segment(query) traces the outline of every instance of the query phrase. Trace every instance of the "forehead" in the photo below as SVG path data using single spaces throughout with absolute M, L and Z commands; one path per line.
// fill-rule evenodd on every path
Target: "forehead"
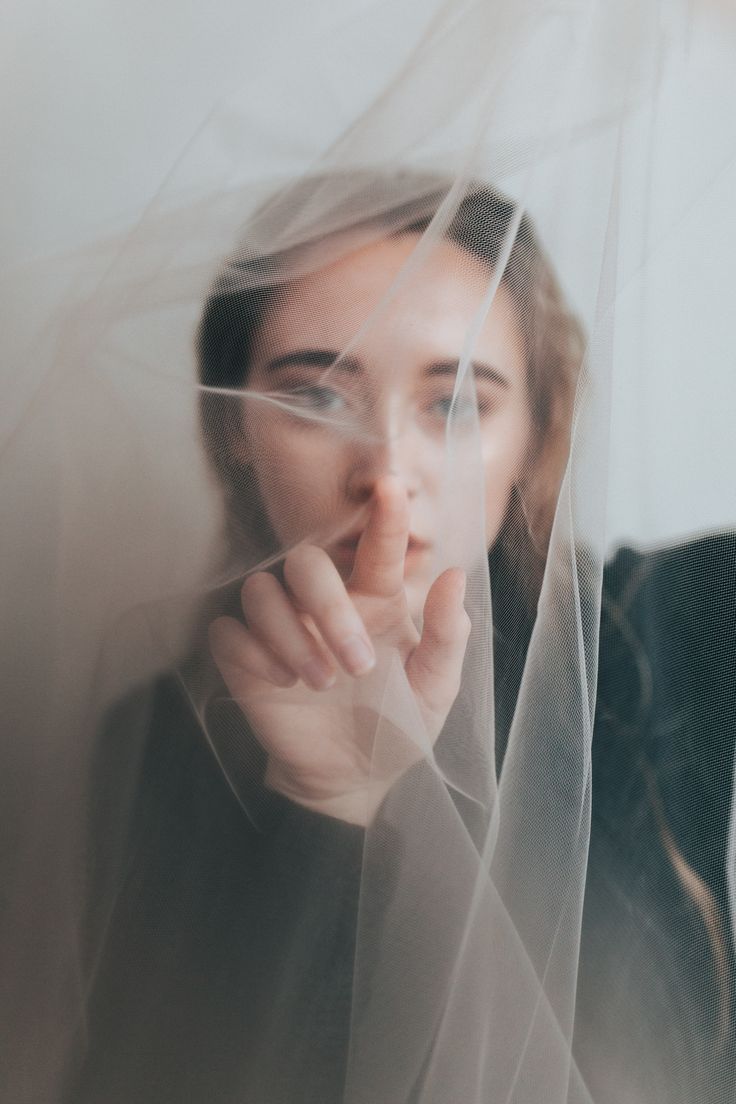
M 459 354 L 487 293 L 493 273 L 485 263 L 450 241 L 439 241 L 426 250 L 416 250 L 420 239 L 415 235 L 404 235 L 370 244 L 291 282 L 269 309 L 258 334 L 254 352 L 263 351 L 275 356 L 297 346 L 318 346 L 340 350 L 349 344 L 369 355 L 388 339 L 419 351 L 421 345 Z M 500 286 L 475 345 L 509 343 L 516 347 L 519 342 L 515 313 L 506 289 Z

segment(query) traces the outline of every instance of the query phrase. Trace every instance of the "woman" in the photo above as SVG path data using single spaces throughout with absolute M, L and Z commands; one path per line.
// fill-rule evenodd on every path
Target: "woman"
M 246 674 L 288 688 L 307 664 L 306 684 L 319 691 L 331 687 L 338 669 L 360 677 L 375 663 L 372 635 L 357 610 L 369 598 L 365 612 L 407 659 L 409 680 L 430 713 L 434 741 L 457 692 L 468 627 L 462 605 L 462 578 L 455 573 L 432 578 L 446 497 L 447 432 L 475 418 L 470 379 L 455 397 L 457 367 L 514 217 L 514 207 L 488 189 L 479 189 L 462 201 L 447 235 L 385 305 L 381 304 L 411 260 L 431 219 L 415 221 L 289 284 L 211 298 L 199 334 L 204 384 L 248 390 L 240 425 L 231 407 L 205 394 L 202 411 L 211 453 L 234 500 L 257 496 L 261 512 L 254 527 L 252 505 L 247 513 L 251 532 L 274 531 L 291 597 L 272 574 L 251 574 L 242 592 L 251 633 L 227 619 L 212 624 L 212 646 L 232 695 L 243 701 L 251 689 Z M 472 353 L 480 442 L 469 431 L 468 458 L 479 443 L 484 487 L 484 549 L 495 549 L 494 580 L 500 595 L 519 574 L 525 597 L 514 621 L 527 622 L 536 605 L 557 492 L 566 455 L 573 395 L 583 350 L 582 337 L 527 219 L 523 219 Z M 276 395 L 299 410 L 254 401 L 260 394 Z M 313 616 L 316 640 L 300 621 L 294 605 Z M 319 748 L 311 768 L 326 769 L 327 747 Z M 355 810 L 343 818 L 365 824 L 366 814 Z M 433 687 L 432 705 L 425 700 L 424 678 Z M 324 548 L 304 547 L 315 532 Z M 413 626 L 424 614 L 422 643 Z M 320 809 L 319 799 L 303 796 L 303 803 Z M 343 784 L 353 792 L 358 780 L 349 776 Z M 351 417 L 350 433 L 336 421 Z M 292 724 L 275 719 L 276 731 Z M 341 652 L 355 648 L 355 661 Z
M 70 1078 L 69 1101 L 583 1100 L 605 1101 L 718 1099 L 719 1054 L 729 1052 L 731 953 L 722 918 L 726 881 L 715 873 L 725 845 L 728 799 L 720 781 L 704 780 L 701 803 L 717 823 L 698 853 L 713 865 L 699 872 L 688 863 L 676 821 L 683 782 L 698 758 L 695 740 L 677 765 L 657 757 L 651 698 L 664 683 L 669 708 L 670 651 L 645 650 L 636 614 L 640 593 L 697 570 L 716 580 L 734 549 L 728 539 L 654 557 L 619 554 L 606 581 L 594 761 L 590 866 L 583 921 L 574 1069 L 569 1068 L 580 902 L 547 874 L 565 837 L 554 820 L 574 820 L 572 874 L 587 855 L 588 773 L 570 783 L 575 716 L 563 716 L 581 685 L 566 619 L 577 600 L 583 624 L 595 626 L 595 568 L 580 558 L 572 577 L 558 576 L 559 547 L 547 570 L 546 632 L 556 625 L 561 645 L 540 670 L 527 660 L 569 440 L 584 340 L 528 218 L 490 188 L 474 183 L 459 198 L 443 180 L 406 174 L 399 178 L 355 177 L 344 189 L 359 210 L 378 194 L 380 211 L 359 220 L 339 210 L 327 232 L 313 233 L 310 210 L 321 227 L 336 180 L 317 177 L 258 215 L 250 237 L 284 242 L 268 255 L 252 245 L 234 254 L 210 294 L 198 332 L 203 438 L 226 495 L 232 562 L 203 618 L 215 667 L 204 662 L 198 635 L 181 679 L 162 678 L 152 696 L 128 698 L 111 716 L 97 765 L 94 899 L 114 904 L 92 923 L 98 932 L 85 1058 Z M 124 735 L 141 709 L 152 710 L 142 758 L 132 757 Z M 493 602 L 493 659 L 488 666 L 483 598 L 487 553 Z M 528 763 L 541 702 L 556 739 Z M 729 692 L 723 669 L 712 672 L 707 699 Z M 482 716 L 492 678 L 495 744 Z M 641 670 L 660 662 L 643 701 Z M 725 656 L 734 632 L 724 620 L 720 645 Z M 465 613 L 466 581 L 479 619 Z M 698 612 L 694 633 L 715 630 Z

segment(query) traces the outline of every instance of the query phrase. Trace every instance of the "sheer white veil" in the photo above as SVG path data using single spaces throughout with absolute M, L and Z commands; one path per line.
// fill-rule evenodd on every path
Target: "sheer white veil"
M 304 319 L 333 267 L 388 242 L 409 245 L 318 380 L 333 387 L 342 366 L 412 323 L 402 308 L 445 256 L 457 281 L 472 286 L 437 453 L 430 574 L 461 566 L 471 629 L 458 693 L 439 735 L 428 732 L 395 647 L 384 646 L 369 677 L 339 680 L 328 701 L 330 724 L 368 724 L 371 779 L 396 778 L 361 840 L 343 1098 L 345 1104 L 668 1104 L 733 1098 L 736 833 L 733 810 L 736 463 L 732 264 L 736 251 L 736 21 L 724 3 L 447 0 L 409 43 L 393 9 L 368 3 L 350 17 L 320 6 L 306 45 L 286 33 L 248 42 L 254 65 L 240 92 L 208 109 L 159 191 L 122 229 L 3 273 L 7 366 L 0 433 L 3 551 L 2 944 L 3 1101 L 58 1104 L 95 1038 L 88 1018 L 116 907 L 129 883 L 125 843 L 141 811 L 137 788 L 162 678 L 176 685 L 200 744 L 255 832 L 268 834 L 271 814 L 259 744 L 212 662 L 206 628 L 219 613 L 237 614 L 242 580 L 259 571 L 281 572 L 286 552 L 304 543 L 327 548 L 365 521 L 365 506 L 344 507 L 333 470 L 314 468 L 320 512 L 313 525 L 286 481 L 264 494 L 265 473 L 285 465 L 278 436 L 244 433 L 244 424 L 297 424 L 369 454 L 381 433 L 372 396 L 353 382 L 337 414 L 308 405 L 294 382 L 250 386 L 250 361 L 277 302 Z M 483 419 L 473 357 L 490 312 L 504 302 L 513 317 L 529 371 L 531 437 L 489 554 Z M 336 926 L 344 901 L 326 884 L 311 943 L 284 947 L 285 972 Z M 295 716 L 313 707 L 314 693 L 301 683 L 289 691 Z M 288 1005 L 265 1014 L 262 1024 L 288 1036 Z M 124 740 L 109 746 L 106 735 L 123 702 Z M 671 654 L 684 647 L 680 683 L 668 682 Z M 199 1038 L 204 1061 L 218 1049 L 204 1031 Z M 410 450 L 415 413 L 400 424 Z M 145 872 L 148 839 L 144 836 L 135 858 Z M 662 855 L 658 874 L 640 855 Z

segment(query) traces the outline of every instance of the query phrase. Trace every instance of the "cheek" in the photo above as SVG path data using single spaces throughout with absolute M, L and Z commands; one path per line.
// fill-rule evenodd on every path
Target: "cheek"
M 528 448 L 530 437 L 530 427 L 526 412 L 521 413 L 483 432 L 483 461 L 485 490 L 486 542 L 489 548 L 497 538 L 505 516 L 513 486 L 520 473 Z
M 260 419 L 250 436 L 250 461 L 264 508 L 274 532 L 281 544 L 286 545 L 305 538 L 328 517 L 335 504 L 338 473 L 338 459 L 334 442 L 324 435 L 295 428 L 278 415 Z

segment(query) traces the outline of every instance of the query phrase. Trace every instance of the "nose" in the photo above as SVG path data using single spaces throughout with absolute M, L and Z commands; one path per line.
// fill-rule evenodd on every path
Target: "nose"
M 391 474 L 404 485 L 410 501 L 417 497 L 421 484 L 421 462 L 419 442 L 415 441 L 411 433 L 404 429 L 403 433 L 382 433 L 372 439 L 355 442 L 349 464 L 347 480 L 347 497 L 356 504 L 364 504 L 372 497 L 376 482 L 380 477 Z

